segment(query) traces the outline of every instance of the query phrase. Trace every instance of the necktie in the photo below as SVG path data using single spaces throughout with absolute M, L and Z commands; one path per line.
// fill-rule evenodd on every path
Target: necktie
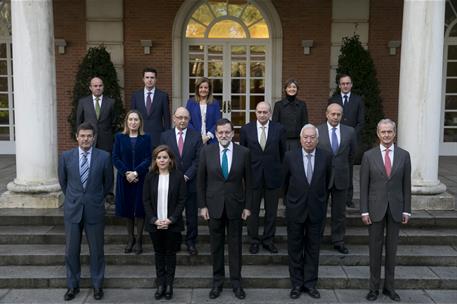
M 390 177 L 391 171 L 391 161 L 389 153 L 390 149 L 386 149 L 385 152 L 385 159 L 384 163 L 387 176 Z
M 146 104 L 147 112 L 148 116 L 150 114 L 152 105 L 152 101 L 151 96 L 152 92 L 149 91 L 147 94 Z
M 222 173 L 225 179 L 227 180 L 229 174 L 228 169 L 228 163 L 227 150 L 229 149 L 224 149 L 223 152 L 221 168 L 222 168 Z
M 184 132 L 180 131 L 177 133 L 179 134 L 178 143 L 178 148 L 180 156 L 182 156 L 184 143 L 183 137 L 183 133 Z
M 96 97 L 95 102 L 96 100 L 95 105 L 95 110 L 97 119 L 99 119 L 100 115 L 100 98 L 98 97 Z
M 332 132 L 331 145 L 333 152 L 334 155 L 336 155 L 339 147 L 338 140 L 336 133 L 336 127 L 332 128 Z
M 265 150 L 266 142 L 266 137 L 265 126 L 261 126 L 261 132 L 260 139 L 259 143 L 263 151 Z
M 307 163 L 306 176 L 309 184 L 311 184 L 313 170 L 312 168 L 312 164 L 311 159 L 312 155 L 310 154 L 306 154 L 307 159 Z
M 344 95 L 344 99 L 343 106 L 345 106 L 347 104 L 348 100 L 348 96 L 346 95 Z
M 83 152 L 81 156 L 80 163 L 80 177 L 84 190 L 86 187 L 86 185 L 89 173 L 89 164 L 87 156 L 88 153 L 87 152 Z

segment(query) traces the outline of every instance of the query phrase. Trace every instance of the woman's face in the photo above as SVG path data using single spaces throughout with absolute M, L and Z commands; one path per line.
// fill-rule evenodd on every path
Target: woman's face
M 292 83 L 290 84 L 286 87 L 286 94 L 290 96 L 295 96 L 297 94 L 298 90 L 297 86 L 295 85 L 297 84 Z
M 200 98 L 204 98 L 204 99 L 208 97 L 209 93 L 209 84 L 207 82 L 202 82 L 198 88 L 198 94 Z
M 162 151 L 157 155 L 156 160 L 156 164 L 159 169 L 159 170 L 163 170 L 168 169 L 170 164 L 171 160 L 167 152 L 166 151 Z
M 140 119 L 137 113 L 130 113 L 127 119 L 127 125 L 129 130 L 132 131 L 138 131 L 138 130 L 140 126 Z

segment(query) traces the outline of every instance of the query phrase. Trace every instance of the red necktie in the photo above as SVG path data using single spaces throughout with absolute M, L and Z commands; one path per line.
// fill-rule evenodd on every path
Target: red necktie
M 178 143 L 178 148 L 180 156 L 182 156 L 183 148 L 184 143 L 182 134 L 184 133 L 181 131 L 179 131 L 178 134 L 179 134 Z
M 391 173 L 391 161 L 389 153 L 390 149 L 386 149 L 385 152 L 385 161 L 384 163 L 387 176 L 390 177 Z

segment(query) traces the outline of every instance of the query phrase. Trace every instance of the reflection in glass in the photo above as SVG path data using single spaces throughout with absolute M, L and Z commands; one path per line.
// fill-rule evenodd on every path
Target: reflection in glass
M 211 77 L 222 77 L 223 75 L 223 62 L 221 61 L 209 61 L 208 64 L 208 76 Z
M 8 127 L 0 127 L 0 141 L 8 141 L 10 140 L 9 129 Z
M 221 45 L 212 45 L 208 46 L 208 54 L 212 55 L 213 54 L 218 54 L 222 55 L 223 53 L 223 46 Z
M 237 17 L 239 17 L 245 5 L 239 4 L 229 4 L 228 7 L 228 11 L 229 15 Z
M 256 7 L 252 5 L 248 5 L 244 11 L 242 16 L 241 17 L 241 18 L 245 24 L 249 26 L 250 24 L 263 18 L 260 12 Z
M 222 79 L 214 79 L 212 80 L 213 88 L 213 93 L 216 94 L 218 93 L 221 94 L 223 93 L 223 83 Z
M 444 125 L 447 126 L 457 126 L 457 112 L 447 112 L 446 114 L 445 112 Z
M 6 94 L 0 94 L 0 108 L 8 108 L 8 95 Z
M 217 22 L 211 29 L 208 35 L 209 38 L 246 38 L 246 34 L 242 26 L 238 23 L 232 20 L 224 20 Z
M 196 10 L 192 16 L 192 18 L 196 19 L 197 20 L 206 25 L 208 25 L 213 19 L 214 18 L 209 8 L 206 4 L 203 4 Z
M 193 76 L 196 77 L 200 76 L 200 77 L 204 76 L 204 63 L 202 62 L 190 62 L 189 65 L 189 76 Z
M 6 75 L 8 74 L 7 69 L 7 61 L 5 60 L 0 60 L 0 75 Z
M 0 91 L 3 92 L 7 92 L 8 90 L 8 86 L 7 77 L 0 77 Z
M 191 19 L 188 24 L 186 30 L 186 37 L 189 38 L 204 38 L 204 34 L 206 29 L 206 27 L 205 27 L 199 23 L 198 23 L 194 20 Z
M 450 95 L 446 96 L 445 105 L 445 109 L 448 110 L 457 110 L 457 96 L 453 95 L 449 96 Z
M 209 3 L 213 12 L 216 17 L 224 16 L 227 15 L 227 6 L 225 2 L 227 1 L 223 0 L 211 0 Z
M 251 77 L 265 77 L 265 62 L 251 62 L 250 67 L 250 73 Z
M 7 58 L 6 44 L 5 43 L 1 43 L 0 46 L 0 58 Z
M 246 77 L 246 63 L 244 62 L 233 62 L 232 60 L 231 67 L 231 76 L 234 77 Z
M 194 92 L 195 90 L 195 85 L 196 79 L 194 78 L 189 78 L 189 92 Z
M 257 104 L 262 101 L 265 101 L 265 99 L 264 95 L 260 95 L 252 96 L 251 94 L 250 99 L 250 107 L 251 109 L 255 109 Z
M 0 125 L 8 125 L 9 123 L 9 111 L 7 110 L 1 110 L 0 113 Z
M 250 37 L 253 38 L 268 38 L 269 36 L 269 32 L 267 24 L 266 24 L 265 20 L 262 20 L 254 24 L 249 27 Z
M 231 46 L 231 54 L 234 55 L 245 55 L 246 53 L 246 46 L 241 46 L 237 45 L 235 46 Z
M 204 46 L 202 45 L 189 45 L 189 52 L 195 53 L 199 53 L 204 51 Z
M 204 54 L 202 53 L 189 53 L 189 60 L 199 60 L 203 61 L 204 59 Z
M 250 92 L 253 93 L 263 93 L 265 92 L 264 81 L 263 79 L 251 79 L 250 82 Z
M 446 93 L 457 93 L 457 79 L 447 79 L 446 82 Z
M 231 92 L 234 93 L 246 93 L 246 80 L 244 79 L 232 79 L 231 82 Z
M 444 131 L 443 141 L 446 142 L 457 142 L 457 129 L 451 129 L 445 128 Z
M 250 47 L 251 56 L 265 56 L 266 48 L 264 45 L 255 45 Z
M 244 111 L 242 112 L 236 112 L 232 111 L 231 114 L 231 120 L 233 124 L 239 126 L 243 126 L 246 122 L 246 116 Z
M 257 119 L 256 116 L 255 111 L 250 111 L 250 116 L 249 114 L 250 118 L 250 121 L 255 121 Z
M 233 95 L 231 97 L 231 106 L 233 110 L 244 110 L 246 107 L 246 97 L 245 95 L 241 95 L 237 96 Z

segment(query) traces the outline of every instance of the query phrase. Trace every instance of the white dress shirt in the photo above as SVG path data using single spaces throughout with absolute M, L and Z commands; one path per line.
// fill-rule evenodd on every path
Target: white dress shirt
M 145 88 L 144 89 L 144 102 L 146 109 L 147 107 L 147 97 L 149 92 L 151 92 L 150 99 L 151 97 L 151 104 L 152 104 L 155 92 L 155 87 L 151 90 L 150 91 Z
M 207 135 L 206 126 L 206 118 L 207 108 L 207 104 L 202 104 L 200 103 L 199 105 L 201 113 L 201 134 L 203 135 Z
M 268 136 L 269 125 L 269 121 L 264 125 L 262 125 L 257 119 L 256 123 L 257 127 L 257 136 L 259 144 L 260 144 L 260 140 L 262 131 L 262 127 L 266 128 L 265 129 L 265 138 L 267 142 Z
M 339 124 L 335 127 L 334 127 L 330 124 L 327 122 L 329 138 L 330 140 L 330 144 L 332 147 L 332 138 L 333 128 L 336 128 L 335 132 L 337 137 L 338 143 L 338 148 L 340 145 L 341 141 L 341 137 L 340 124 Z
M 231 165 L 232 165 L 233 151 L 233 142 L 230 142 L 227 148 L 224 148 L 221 144 L 217 144 L 219 145 L 220 155 L 220 165 L 222 166 L 223 153 L 224 149 L 227 149 L 226 156 L 227 154 L 228 166 L 228 173 L 230 173 Z
M 157 208 L 157 218 L 162 220 L 163 219 L 167 219 L 168 217 L 167 213 L 168 207 L 168 200 L 169 178 L 169 174 L 160 174 L 159 177 L 158 187 Z
M 176 141 L 178 148 L 179 146 L 179 132 L 183 132 L 182 133 L 183 142 L 185 142 L 186 132 L 187 132 L 187 128 L 180 131 L 181 130 L 177 130 L 179 129 L 175 127 Z
M 96 102 L 97 104 L 96 98 L 99 98 L 99 102 L 98 100 L 99 104 L 101 110 L 102 101 L 103 99 L 103 95 L 101 95 L 98 97 L 97 97 L 93 95 L 92 94 L 94 109 L 96 109 Z

